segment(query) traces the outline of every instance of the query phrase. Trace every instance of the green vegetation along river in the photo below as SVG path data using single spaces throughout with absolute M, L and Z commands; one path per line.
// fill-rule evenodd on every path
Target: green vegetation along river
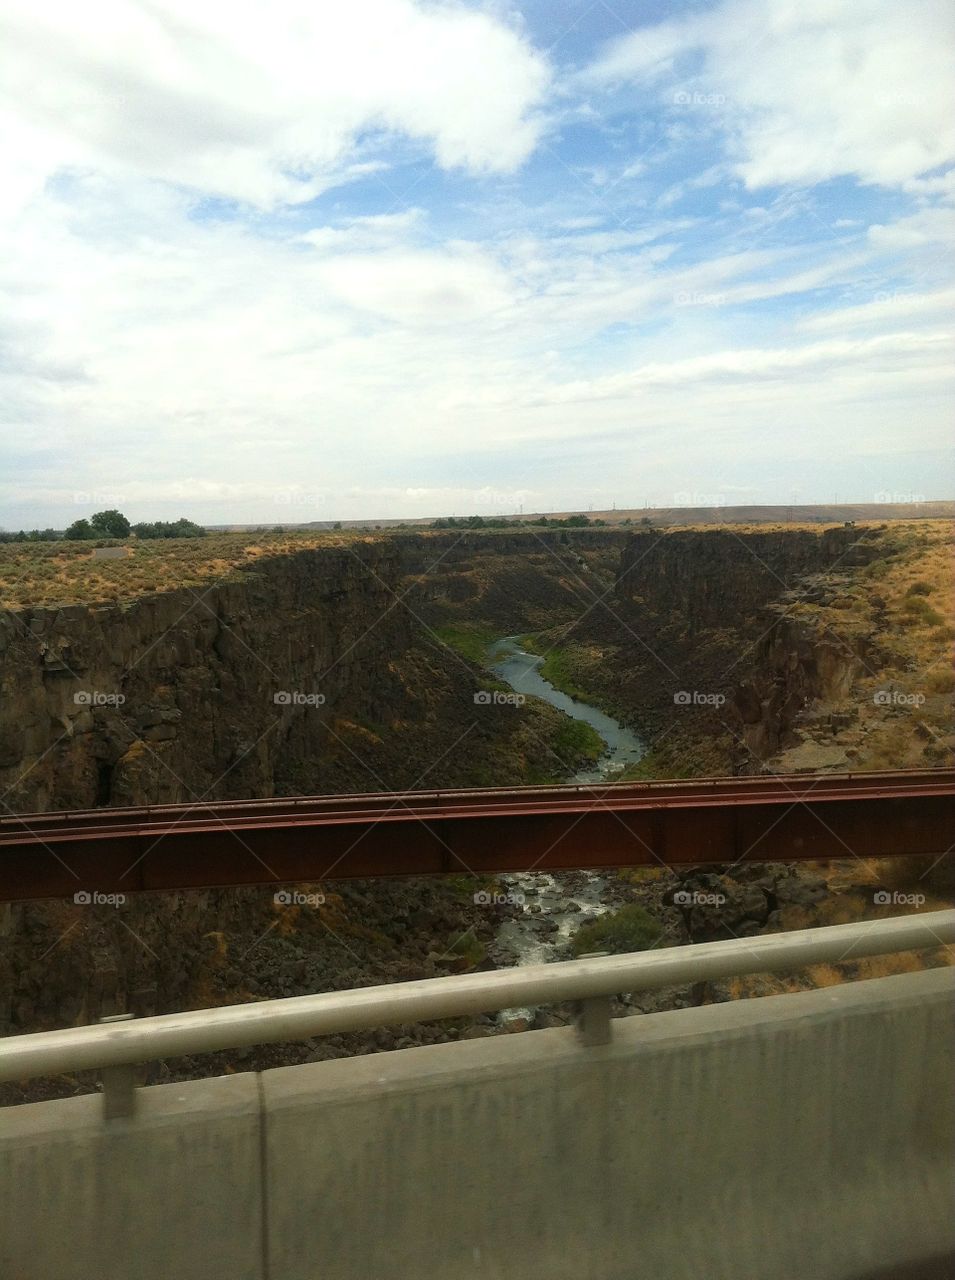
M 539 964 L 571 957 L 570 941 L 578 928 L 621 904 L 615 877 L 594 872 L 580 871 L 551 874 L 546 872 L 523 873 L 500 877 L 512 901 L 521 908 L 521 914 L 506 921 L 499 931 L 491 955 L 499 965 Z M 518 636 L 501 638 L 489 647 L 487 660 L 490 670 L 519 694 L 543 698 L 572 718 L 589 724 L 605 743 L 605 750 L 594 765 L 573 775 L 567 782 L 574 784 L 606 783 L 642 758 L 646 749 L 636 734 L 600 710 L 557 689 L 539 673 L 545 657 L 525 651 Z M 502 1011 L 501 1021 L 532 1022 L 535 1010 L 521 1009 Z
M 559 690 L 541 675 L 540 670 L 545 656 L 532 654 L 521 647 L 520 636 L 509 636 L 496 641 L 490 648 L 488 658 L 490 669 L 517 693 L 544 699 L 574 719 L 590 724 L 606 745 L 606 749 L 593 767 L 576 773 L 568 782 L 585 784 L 610 781 L 628 767 L 639 762 L 645 753 L 646 747 L 632 731 L 598 709 Z

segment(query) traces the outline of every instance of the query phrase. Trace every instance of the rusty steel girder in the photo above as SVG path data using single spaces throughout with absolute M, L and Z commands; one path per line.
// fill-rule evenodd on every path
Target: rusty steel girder
M 846 774 L 739 777 L 688 781 L 308 797 L 16 815 L 0 819 L 0 901 L 72 896 L 78 892 L 119 893 L 361 877 L 713 863 L 923 854 L 941 858 L 949 851 L 955 826 L 955 769 Z

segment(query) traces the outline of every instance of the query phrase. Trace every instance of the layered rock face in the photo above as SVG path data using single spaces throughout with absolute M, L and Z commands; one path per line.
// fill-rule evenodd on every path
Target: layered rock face
M 0 615 L 0 789 L 7 812 L 433 786 L 498 785 L 531 780 L 555 766 L 547 744 L 561 717 L 551 706 L 475 705 L 488 677 L 437 641 L 406 596 L 419 576 L 430 591 L 432 564 L 447 550 L 453 568 L 441 581 L 467 580 L 469 550 L 448 539 L 429 545 L 382 539 L 270 558 L 209 587 L 140 597 L 120 606 L 31 609 Z M 457 959 L 450 945 L 475 922 L 451 886 L 381 882 L 343 886 L 317 910 L 276 907 L 273 884 L 258 889 L 134 896 L 117 908 L 64 902 L 26 903 L 0 909 L 0 1034 L 84 1022 L 127 1008 L 137 1015 L 375 981 L 456 971 Z M 409 911 L 433 900 L 433 924 L 408 925 Z
M 577 538 L 564 532 L 486 536 L 450 533 L 377 539 L 259 560 L 254 567 L 207 587 L 144 595 L 118 605 L 29 608 L 0 614 L 0 786 L 10 810 L 23 811 L 229 798 L 414 785 L 420 768 L 464 728 L 480 678 L 459 656 L 444 650 L 429 627 L 457 610 L 476 608 L 506 629 L 540 624 L 611 588 L 623 539 L 620 534 Z M 416 725 L 435 736 L 428 751 L 388 750 L 397 726 L 410 733 Z M 392 765 L 379 780 L 348 763 L 349 749 Z M 486 711 L 474 743 L 474 765 L 480 775 L 481 741 L 497 713 Z M 460 753 L 460 785 L 469 784 L 466 753 Z
M 767 603 L 804 574 L 863 561 L 871 553 L 867 535 L 848 529 L 765 533 L 562 530 L 404 535 L 260 560 L 253 568 L 202 589 L 164 592 L 109 606 L 24 609 L 0 615 L 0 785 L 10 810 L 26 811 L 400 786 L 401 768 L 376 781 L 346 759 L 356 745 L 385 761 L 393 726 L 429 725 L 439 737 L 462 729 L 477 675 L 437 643 L 429 628 L 445 618 L 477 617 L 505 632 L 582 619 L 581 634 L 611 637 L 619 652 L 604 676 L 641 704 L 652 704 L 660 669 L 643 673 L 640 643 L 627 658 L 627 638 L 670 651 L 685 680 L 710 681 L 705 634 L 721 631 L 744 635 Z M 773 692 L 752 746 L 761 751 L 778 737 L 780 652 L 812 647 L 779 628 L 763 665 L 772 672 Z M 742 723 L 753 725 L 753 701 L 769 697 L 761 688 L 741 697 Z M 410 760 L 404 785 L 414 785 L 416 764 L 426 765 L 425 755 Z M 815 678 L 805 666 L 808 695 Z
M 477 619 L 494 627 L 501 634 L 535 631 L 557 624 L 600 606 L 599 602 L 612 598 L 627 537 L 626 531 L 610 529 L 542 529 L 486 534 L 450 531 L 435 535 L 404 534 L 401 538 L 402 560 L 409 603 L 430 624 L 462 618 Z
M 818 669 L 842 660 L 829 643 L 801 623 L 785 634 L 777 602 L 812 596 L 811 580 L 854 571 L 880 555 L 879 530 L 840 527 L 825 530 L 643 529 L 631 533 L 623 547 L 612 597 L 548 639 L 564 645 L 574 679 L 641 731 L 651 751 L 646 765 L 660 777 L 757 771 L 786 733 L 792 717 L 819 685 L 810 650 L 819 637 Z M 805 676 L 787 682 L 778 678 L 791 657 L 783 658 L 783 650 L 806 660 Z
M 389 663 L 409 645 L 412 619 L 393 604 L 398 558 L 394 545 L 368 542 L 352 551 L 328 548 L 260 563 L 256 571 L 202 590 L 183 590 L 135 599 L 121 606 L 30 609 L 0 617 L 0 672 L 2 700 L 0 739 L 0 781 L 11 809 L 31 810 L 186 800 L 191 796 L 222 798 L 275 794 L 283 789 L 289 760 L 314 758 L 323 746 L 323 728 L 330 718 L 346 714 L 378 719 L 390 691 Z
M 872 637 L 833 632 L 815 620 L 790 616 L 783 603 L 766 611 L 771 620 L 767 631 L 756 647 L 750 672 L 733 693 L 733 707 L 739 718 L 742 738 L 753 761 L 769 759 L 794 741 L 794 728 L 808 707 L 816 703 L 840 705 L 846 701 L 856 680 L 865 671 L 872 646 Z
M 662 534 L 653 530 L 634 532 L 622 552 L 617 588 L 618 599 L 632 605 L 641 605 L 692 634 L 706 628 L 735 627 L 747 623 L 764 606 L 777 599 L 805 575 L 864 565 L 877 555 L 877 531 L 839 527 L 817 532 L 799 529 L 779 531 L 679 530 Z

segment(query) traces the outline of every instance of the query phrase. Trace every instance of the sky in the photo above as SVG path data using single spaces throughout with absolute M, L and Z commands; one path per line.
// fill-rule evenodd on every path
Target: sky
M 0 1 L 0 526 L 62 526 L 103 507 L 120 507 L 133 521 L 187 517 L 209 523 L 303 521 L 620 507 L 930 500 L 955 497 L 951 447 L 955 200 L 955 11 L 946 0 L 729 0 L 706 4 L 581 0 L 468 3 L 191 0 Z

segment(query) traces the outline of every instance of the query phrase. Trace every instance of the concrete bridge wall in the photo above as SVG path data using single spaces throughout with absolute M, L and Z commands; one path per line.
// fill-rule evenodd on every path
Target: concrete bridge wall
M 567 1029 L 463 1042 L 143 1090 L 135 1119 L 103 1122 L 98 1096 L 37 1104 L 0 1111 L 0 1274 L 22 1280 L 305 1280 L 538 1280 L 721 1280 L 930 1276 L 955 1254 L 952 1000 L 955 972 L 936 970 L 785 996 L 616 1020 L 612 1044 L 584 1049 Z

